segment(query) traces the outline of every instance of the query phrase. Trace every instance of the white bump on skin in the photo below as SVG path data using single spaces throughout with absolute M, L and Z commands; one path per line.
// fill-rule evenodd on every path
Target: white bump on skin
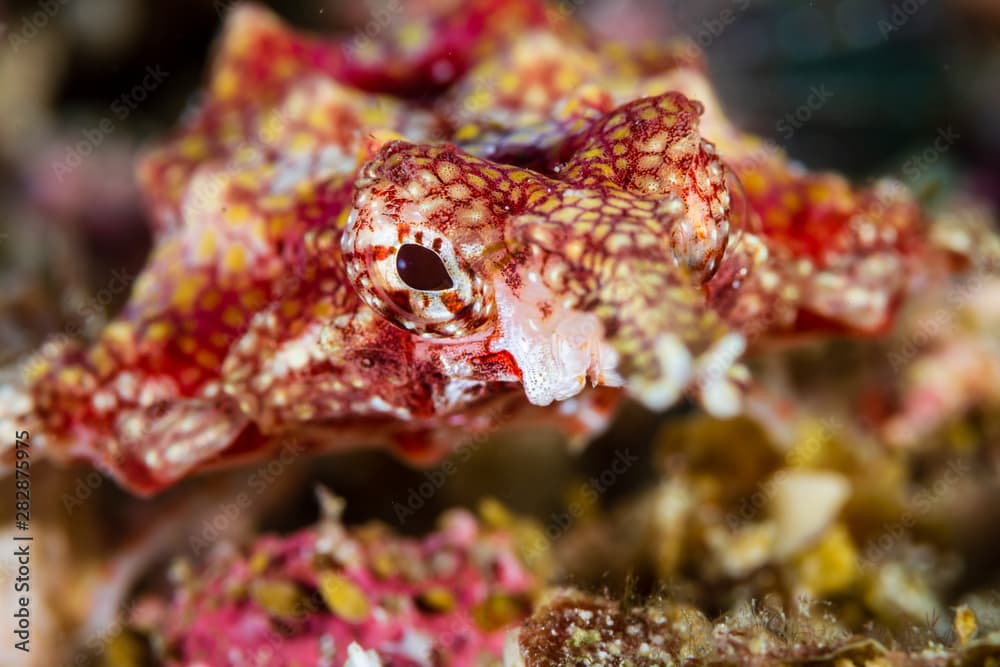
M 649 382 L 635 382 L 632 391 L 636 398 L 653 411 L 664 410 L 676 402 L 682 392 L 688 385 L 692 375 L 692 360 L 689 351 L 680 339 L 671 333 L 658 338 L 654 346 L 654 354 L 657 359 L 661 374 L 656 380 Z
M 543 302 L 553 303 L 552 294 L 538 282 L 528 281 L 522 287 L 519 294 L 514 295 L 502 280 L 496 285 L 496 300 L 499 318 L 499 338 L 491 342 L 491 352 L 505 350 L 511 354 L 521 371 L 524 390 L 529 401 L 536 405 L 547 405 L 554 401 L 567 399 L 579 393 L 589 383 L 621 387 L 625 383 L 615 370 L 618 360 L 617 353 L 605 340 L 603 327 L 596 315 L 563 308 L 556 310 L 543 321 L 540 307 Z
M 741 406 L 741 396 L 738 388 L 729 378 L 729 371 L 746 349 L 746 340 L 741 334 L 731 333 L 716 341 L 697 361 L 695 374 L 700 387 L 700 396 L 702 404 L 711 415 L 718 418 L 732 417 L 739 413 Z
M 432 653 L 434 646 L 434 642 L 428 635 L 408 628 L 399 642 L 382 646 L 382 651 L 400 654 L 420 667 L 432 667 L 433 662 Z
M 357 642 L 353 642 L 348 646 L 347 657 L 344 663 L 343 667 L 382 667 L 382 663 L 377 653 L 373 650 L 365 651 Z

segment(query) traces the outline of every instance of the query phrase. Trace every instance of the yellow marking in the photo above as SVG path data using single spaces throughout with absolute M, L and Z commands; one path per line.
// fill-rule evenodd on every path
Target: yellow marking
M 314 317 L 321 319 L 328 319 L 332 318 L 335 312 L 333 304 L 327 300 L 322 300 L 315 303 L 312 307 L 312 313 Z
M 198 364 L 207 369 L 215 369 L 220 363 L 219 357 L 214 353 L 205 349 L 200 349 L 195 356 L 195 360 Z
M 243 293 L 240 296 L 240 301 L 243 306 L 249 310 L 253 311 L 257 311 L 264 305 L 266 297 L 262 291 L 258 289 L 254 289 Z
M 185 354 L 189 355 L 193 353 L 198 346 L 196 340 L 190 336 L 183 336 L 178 342 L 179 349 Z
M 201 159 L 207 155 L 207 145 L 203 137 L 198 135 L 191 135 L 182 140 L 179 147 L 181 154 L 186 158 L 193 160 Z
M 825 203 L 832 198 L 830 190 L 821 183 L 811 183 L 807 189 L 807 196 L 811 204 L 818 205 Z
M 222 296 L 221 292 L 218 289 L 210 288 L 204 294 L 200 300 L 199 305 L 203 310 L 208 311 L 214 310 L 221 302 Z
M 182 278 L 175 289 L 171 299 L 171 305 L 182 310 L 189 310 L 195 298 L 204 286 L 204 281 L 202 277 L 195 275 Z
M 211 344 L 218 348 L 223 349 L 228 347 L 231 339 L 229 335 L 221 332 L 213 332 L 209 338 Z
M 247 263 L 247 258 L 245 249 L 239 245 L 230 245 L 227 249 L 223 258 L 222 266 L 226 272 L 236 274 L 241 273 L 245 270 Z
M 287 57 L 281 57 L 274 65 L 273 73 L 280 78 L 286 78 L 292 75 L 295 71 L 296 67 L 294 61 Z
M 677 113 L 679 109 L 673 99 L 669 97 L 664 97 L 666 98 L 661 99 L 659 103 L 660 108 L 672 114 Z
M 479 134 L 479 127 L 474 124 L 467 124 L 460 128 L 455 135 L 456 140 L 461 142 L 473 139 Z
M 276 212 L 289 208 L 293 203 L 292 198 L 286 194 L 275 194 L 263 197 L 260 201 L 261 208 L 269 212 Z
M 217 248 L 217 234 L 211 229 L 205 229 L 202 233 L 195 249 L 195 260 L 199 263 L 206 263 L 210 261 L 214 258 Z
M 577 209 L 570 207 L 563 207 L 550 215 L 549 219 L 555 222 L 566 223 L 574 221 L 579 213 Z
M 339 214 L 335 224 L 337 228 L 342 229 L 346 227 L 346 223 L 349 217 L 350 213 L 350 208 L 344 208 Z
M 259 124 L 258 137 L 265 143 L 277 143 L 284 132 L 287 121 L 278 110 L 273 110 L 266 113 L 261 120 Z
M 536 188 L 538 189 L 533 189 L 527 198 L 526 205 L 530 207 L 532 206 L 545 197 L 547 194 L 542 188 Z
M 520 84 L 520 79 L 517 73 L 513 72 L 506 72 L 501 77 L 499 83 L 499 88 L 502 93 L 506 95 L 512 95 L 517 91 Z
M 641 119 L 649 121 L 656 119 L 659 114 L 654 108 L 648 106 L 641 109 L 638 114 Z
M 606 246 L 610 253 L 618 253 L 631 245 L 632 242 L 629 236 L 619 233 L 612 234 L 607 240 Z
M 406 22 L 397 35 L 397 44 L 405 51 L 415 52 L 422 48 L 428 41 L 430 36 L 428 28 L 425 24 L 415 21 L 410 22 Z
M 314 133 L 302 132 L 297 132 L 293 137 L 290 143 L 290 150 L 294 152 L 304 152 L 313 148 L 316 143 L 316 136 Z
M 572 262 L 579 262 L 583 255 L 585 246 L 582 239 L 575 239 L 564 245 L 564 251 L 567 258 Z
M 598 172 L 602 175 L 609 178 L 613 176 L 614 173 L 610 165 L 602 163 L 593 164 L 591 168 Z
M 316 130 L 324 131 L 331 128 L 331 116 L 328 109 L 320 107 L 311 110 L 307 115 L 307 122 L 309 126 Z
M 752 169 L 740 175 L 740 179 L 743 183 L 743 187 L 750 196 L 755 197 L 764 193 L 767 188 L 767 182 L 762 174 L 757 169 Z
M 271 238 L 278 238 L 284 236 L 294 221 L 294 217 L 288 213 L 270 218 L 267 224 L 268 229 L 268 233 Z
M 451 182 L 460 177 L 460 172 L 458 168 L 454 163 L 448 162 L 441 162 L 436 167 L 436 174 L 439 179 L 446 184 Z
M 86 377 L 82 369 L 77 365 L 72 365 L 61 369 L 58 373 L 57 380 L 61 385 L 72 387 L 77 387 L 82 385 Z
M 131 343 L 133 339 L 133 328 L 131 324 L 123 320 L 119 320 L 109 325 L 105 328 L 103 338 L 119 345 L 125 345 Z
M 227 222 L 234 224 L 238 224 L 246 221 L 250 216 L 251 212 L 249 207 L 244 204 L 233 204 L 224 209 L 224 217 Z
M 222 315 L 222 320 L 225 325 L 232 328 L 239 328 L 243 326 L 245 322 L 245 316 L 243 312 L 234 306 L 228 306 Z
M 775 207 L 771 207 L 766 211 L 765 220 L 768 227 L 775 228 L 782 228 L 787 227 L 790 223 L 790 218 L 788 214 L 785 210 Z
M 212 85 L 214 95 L 221 100 L 225 100 L 234 96 L 239 86 L 238 79 L 234 71 L 230 68 L 223 68 L 218 73 L 214 79 Z
M 573 68 L 564 66 L 565 67 L 560 68 L 555 77 L 555 84 L 557 88 L 563 91 L 567 91 L 577 86 L 580 82 L 580 78 L 578 74 Z
M 554 197 L 551 197 L 534 207 L 534 212 L 541 213 L 549 213 L 560 207 L 561 205 L 558 199 Z
M 99 343 L 90 350 L 88 357 L 96 372 L 98 377 L 104 379 L 111 375 L 117 367 L 115 359 L 109 352 L 105 346 Z
M 168 321 L 162 320 L 154 322 L 148 326 L 145 332 L 145 338 L 150 341 L 159 342 L 168 338 L 173 332 L 173 327 Z

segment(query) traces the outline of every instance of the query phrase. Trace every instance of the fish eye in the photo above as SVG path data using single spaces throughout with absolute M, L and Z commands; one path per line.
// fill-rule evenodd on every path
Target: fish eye
M 406 243 L 399 248 L 396 255 L 396 271 L 401 281 L 409 287 L 415 290 L 426 291 L 442 291 L 454 288 L 454 283 L 441 257 L 433 251 L 421 245 L 410 243 Z

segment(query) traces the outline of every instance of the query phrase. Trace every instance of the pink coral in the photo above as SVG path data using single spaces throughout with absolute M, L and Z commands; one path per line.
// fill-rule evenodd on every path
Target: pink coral
M 535 570 L 519 554 L 512 531 L 485 526 L 467 512 L 455 511 L 443 517 L 438 531 L 420 540 L 400 537 L 378 524 L 349 530 L 333 519 L 285 537 L 262 537 L 240 555 L 217 555 L 202 572 L 185 574 L 154 629 L 167 664 L 180 666 L 266 664 L 276 667 L 299 665 L 342 665 L 352 644 L 372 653 L 385 665 L 408 667 L 433 664 L 476 665 L 500 655 L 505 630 L 530 613 L 532 597 L 539 582 Z

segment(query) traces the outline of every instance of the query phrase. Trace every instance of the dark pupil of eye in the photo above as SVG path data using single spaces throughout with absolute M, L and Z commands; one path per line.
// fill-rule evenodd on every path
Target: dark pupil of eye
M 396 266 L 399 277 L 412 289 L 427 291 L 438 291 L 453 288 L 453 282 L 442 260 L 435 252 L 416 244 L 404 244 L 398 251 L 396 257 Z

